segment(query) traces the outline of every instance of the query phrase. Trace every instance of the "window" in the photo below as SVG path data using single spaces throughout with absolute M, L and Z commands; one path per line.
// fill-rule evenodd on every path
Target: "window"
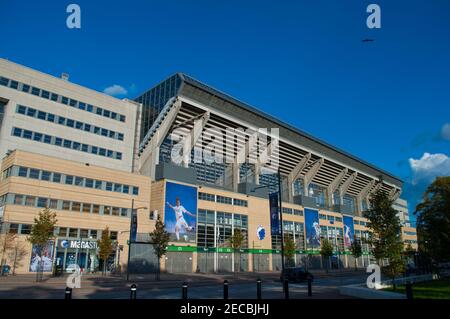
M 123 185 L 122 189 L 122 193 L 128 194 L 129 192 L 129 186 L 127 185 Z
M 121 208 L 121 211 L 120 216 L 125 217 L 129 216 L 128 215 L 128 209 L 126 208 Z
M 301 216 L 303 216 L 303 211 L 302 210 L 294 209 L 294 215 Z
M 27 177 L 28 169 L 29 168 L 23 167 L 19 167 L 19 171 L 18 175 L 21 177 Z
M 207 193 L 201 192 L 199 192 L 198 195 L 198 199 L 202 200 L 215 202 L 215 196 L 216 195 Z
M 18 128 L 14 128 L 13 131 L 13 136 L 20 137 L 21 137 L 22 133 L 22 129 Z
M 110 115 L 110 111 L 108 110 L 103 110 L 103 116 L 108 117 L 109 119 Z
M 74 150 L 80 150 L 81 148 L 81 144 L 78 142 L 73 142 L 72 147 Z
M 110 231 L 110 236 L 111 240 L 117 240 L 118 232 L 114 231 Z
M 139 187 L 137 187 L 133 186 L 133 195 L 138 195 L 139 193 Z
M 112 185 L 114 185 L 110 182 L 106 182 L 106 190 L 108 191 L 112 191 Z
M 16 194 L 14 198 L 14 204 L 17 205 L 23 205 L 24 197 L 24 195 L 20 195 Z
M 0 85 L 7 86 L 8 86 L 9 81 L 10 80 L 4 77 L 0 77 Z
M 70 210 L 70 201 L 63 201 L 62 209 L 65 210 Z
M 77 129 L 82 129 L 83 125 L 83 123 L 78 121 L 76 121 L 75 126 Z
M 61 174 L 59 173 L 53 173 L 53 176 L 52 181 L 58 183 L 62 182 L 61 181 Z
M 69 127 L 74 127 L 74 120 L 70 119 L 67 119 L 67 121 L 66 125 Z
M 65 139 L 64 140 L 63 146 L 67 148 L 72 148 L 72 141 Z
M 32 132 L 28 130 L 23 130 L 23 138 L 30 139 L 32 139 Z
M 116 158 L 117 160 L 121 160 L 122 158 L 122 153 L 118 152 L 116 154 Z
M 84 131 L 89 132 L 90 132 L 91 128 L 91 125 L 89 124 L 84 124 Z
M 100 209 L 99 205 L 95 205 L 94 203 L 92 210 L 92 213 L 95 214 L 99 214 Z
M 31 94 L 38 96 L 40 95 L 40 89 L 35 87 L 32 87 Z
M 42 139 L 43 135 L 40 133 L 35 132 L 33 138 L 34 141 L 40 141 L 38 142 L 42 141 Z
M 122 133 L 118 133 L 118 139 L 122 141 L 124 140 L 124 134 Z
M 67 106 L 68 102 L 68 98 L 63 96 L 61 99 L 61 103 L 66 104 Z
M 88 238 L 89 236 L 89 230 L 87 229 L 80 229 L 80 238 Z
M 92 154 L 98 154 L 98 147 L 94 146 L 92 146 L 91 151 Z
M 17 81 L 11 80 L 10 85 L 10 87 L 14 89 L 18 89 L 18 85 L 19 83 Z
M 94 183 L 93 179 L 86 179 L 85 182 L 85 187 L 92 188 L 93 188 L 93 183 Z
M 21 114 L 25 114 L 26 112 L 26 107 L 22 106 L 23 105 L 18 105 L 17 109 L 17 113 Z
M 62 237 L 66 237 L 67 235 L 67 228 L 65 227 L 59 227 L 58 235 Z
M 38 111 L 38 119 L 45 120 L 46 118 L 46 112 L 40 111 Z
M 21 227 L 20 234 L 27 235 L 31 233 L 32 225 L 28 224 L 22 224 Z
M 71 210 L 75 212 L 80 212 L 81 208 L 81 203 L 79 202 L 72 202 L 72 208 Z
M 19 230 L 19 224 L 18 224 L 13 223 L 9 225 L 9 233 L 16 234 L 18 234 Z
M 35 179 L 39 179 L 40 171 L 37 169 L 30 169 L 29 179 L 30 178 Z
M 47 198 L 39 197 L 37 202 L 37 206 L 42 208 L 47 207 Z
M 83 210 L 81 210 L 85 213 L 90 213 L 91 209 L 91 204 L 85 203 L 83 203 Z
M 51 122 L 55 122 L 55 115 L 53 114 L 48 113 L 47 116 L 47 121 Z
M 120 115 L 120 120 L 121 122 L 125 122 L 125 116 L 124 115 Z
M 51 93 L 51 100 L 53 101 L 57 101 L 58 97 L 58 95 L 54 93 Z
M 107 206 L 105 206 L 104 209 L 104 215 L 110 215 L 111 213 L 111 207 Z
M 61 116 L 59 116 L 58 119 L 58 124 L 65 125 L 66 118 Z
M 323 214 L 319 214 L 319 219 L 326 220 L 327 219 L 326 215 Z
M 115 216 L 119 216 L 120 214 L 120 208 L 116 207 L 112 207 L 112 215 Z
M 78 238 L 78 229 L 76 228 L 69 228 L 69 235 L 67 236 L 74 238 Z
M 83 182 L 84 178 L 80 177 L 75 177 L 75 186 L 83 186 Z
M 25 201 L 25 205 L 28 206 L 35 206 L 35 204 L 36 198 L 33 196 L 26 196 Z
M 224 197 L 224 196 L 217 195 L 216 197 L 216 201 L 219 203 L 230 204 L 231 206 L 232 202 L 232 198 L 228 197 Z
M 51 136 L 47 135 L 44 135 L 44 143 L 51 144 Z
M 49 208 L 52 209 L 57 209 L 57 207 L 58 201 L 54 199 L 50 199 L 49 204 Z
M 50 93 L 48 91 L 42 90 L 41 97 L 44 98 L 49 99 L 50 95 Z
M 95 188 L 98 189 L 102 189 L 102 184 L 103 182 L 99 180 L 96 180 L 95 183 Z
M 82 102 L 79 102 L 79 106 L 78 104 L 79 109 L 84 110 L 86 109 L 86 104 Z
M 93 239 L 97 239 L 97 230 L 90 230 L 90 237 Z
M 246 207 L 248 206 L 248 204 L 247 200 L 235 199 L 233 199 L 233 204 L 237 206 L 241 206 Z
M 102 148 L 99 148 L 99 155 L 104 156 L 106 155 L 106 149 Z
M 30 107 L 27 109 L 27 115 L 33 117 L 36 115 L 36 110 Z
M 55 140 L 55 145 L 60 146 L 62 145 L 62 138 L 56 137 Z
M 82 148 L 81 148 L 83 152 L 88 152 L 88 145 L 84 144 L 82 144 Z
M 28 93 L 30 89 L 30 86 L 25 84 L 23 84 L 22 89 L 22 91 Z
M 77 103 L 77 101 L 73 99 L 70 99 L 69 105 L 73 107 L 75 107 Z
M 114 184 L 114 191 L 117 192 L 121 192 L 122 188 L 122 185 L 120 184 Z
M 74 177 L 70 175 L 66 175 L 65 180 L 65 184 L 72 185 L 73 183 L 73 181 Z

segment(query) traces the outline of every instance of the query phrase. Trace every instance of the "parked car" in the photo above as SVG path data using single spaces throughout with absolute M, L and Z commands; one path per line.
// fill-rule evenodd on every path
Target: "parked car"
M 301 267 L 288 267 L 290 268 L 285 268 L 285 272 L 287 280 L 291 282 L 301 282 L 306 281 L 310 278 L 312 282 L 314 278 L 312 274 Z M 280 279 L 282 282 L 283 278 L 283 272 L 280 276 Z

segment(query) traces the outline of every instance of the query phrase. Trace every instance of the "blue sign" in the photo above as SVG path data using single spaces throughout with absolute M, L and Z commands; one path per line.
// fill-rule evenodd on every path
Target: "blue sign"
M 271 227 L 271 234 L 272 236 L 276 235 L 280 235 L 280 230 L 279 207 L 278 193 L 272 193 L 270 194 L 269 195 L 270 215 Z
M 304 210 L 305 216 L 305 220 L 306 240 L 307 248 L 319 248 L 321 243 L 320 237 L 321 233 L 319 222 L 319 215 L 318 210 L 316 210 L 305 208 Z
M 346 247 L 350 247 L 352 244 L 354 240 L 354 222 L 353 217 L 349 216 L 343 216 L 344 232 L 344 246 Z
M 131 230 L 130 228 L 131 234 L 131 242 L 136 242 L 137 234 L 137 212 L 134 208 L 131 213 Z
M 259 225 L 256 231 L 257 232 L 257 236 L 259 240 L 263 240 L 265 238 L 266 232 L 264 227 L 260 225 Z

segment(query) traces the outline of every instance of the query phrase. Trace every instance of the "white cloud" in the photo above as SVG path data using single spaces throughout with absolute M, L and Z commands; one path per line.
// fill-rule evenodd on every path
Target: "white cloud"
M 414 174 L 413 184 L 416 184 L 417 182 L 422 180 L 431 181 L 437 176 L 446 176 L 450 175 L 450 158 L 446 155 L 441 153 L 433 154 L 428 153 L 424 153 L 421 159 L 416 159 L 410 158 L 409 161 L 410 166 Z
M 128 91 L 123 87 L 119 85 L 115 84 L 113 85 L 108 87 L 103 90 L 104 93 L 113 96 L 117 96 L 124 95 L 128 94 Z
M 450 123 L 445 123 L 447 124 L 444 124 L 441 130 L 441 135 L 443 139 L 448 140 L 450 141 Z

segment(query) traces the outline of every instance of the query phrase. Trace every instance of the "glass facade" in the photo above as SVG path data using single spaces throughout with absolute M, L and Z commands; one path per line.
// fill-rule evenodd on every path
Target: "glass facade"
M 164 106 L 170 98 L 175 97 L 182 82 L 180 75 L 176 74 L 171 77 L 160 83 L 160 84 L 146 92 L 134 100 L 143 105 L 142 116 L 141 130 L 140 134 L 141 140 L 138 142 L 141 142 L 153 124 L 160 113 Z

